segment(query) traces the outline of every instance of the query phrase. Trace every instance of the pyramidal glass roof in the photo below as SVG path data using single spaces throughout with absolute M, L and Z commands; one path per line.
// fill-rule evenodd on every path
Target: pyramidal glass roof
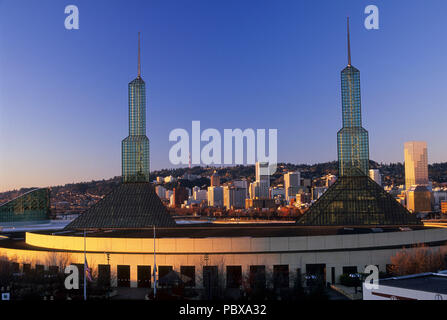
M 358 176 L 345 176 L 339 177 L 335 183 L 323 194 L 297 222 L 296 224 L 318 226 L 363 226 L 367 225 L 400 226 L 422 225 L 421 221 L 398 202 L 379 185 L 367 176 L 362 175 Z
M 136 229 L 149 228 L 153 226 L 160 227 L 175 227 L 176 223 L 167 210 L 156 193 L 153 186 L 149 183 L 123 183 L 107 195 L 101 200 L 68 225 L 65 229 Z

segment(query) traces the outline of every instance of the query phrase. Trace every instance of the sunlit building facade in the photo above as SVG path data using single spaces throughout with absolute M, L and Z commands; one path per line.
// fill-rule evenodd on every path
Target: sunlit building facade
M 447 214 L 447 202 L 445 199 L 443 202 L 442 200 L 440 205 L 441 209 L 441 213 L 443 214 Z
M 223 205 L 227 210 L 232 209 L 240 209 L 245 208 L 246 193 L 246 189 L 232 186 L 224 186 L 223 189 Z
M 269 182 L 270 178 L 269 177 L 269 163 L 265 162 L 256 162 L 255 169 L 255 175 L 256 181 L 264 181 Z
M 418 141 L 412 141 L 404 143 L 405 170 L 405 184 L 407 190 L 416 185 L 422 185 L 427 186 L 429 182 L 428 177 L 428 165 L 427 144 L 426 142 Z
M 285 174 L 284 175 L 284 179 L 285 197 L 287 201 L 288 201 L 298 193 L 300 185 L 300 172 L 289 172 Z
M 407 208 L 409 211 L 414 213 L 429 212 L 431 211 L 431 192 L 424 186 L 418 185 L 420 186 L 414 186 L 407 190 Z
M 269 198 L 270 179 L 269 170 L 269 163 L 267 162 L 256 162 L 255 169 L 255 176 L 256 180 L 255 183 L 254 188 L 259 190 L 259 192 L 254 192 L 252 193 L 257 195 L 255 197 L 251 196 L 251 198 Z
M 382 185 L 381 175 L 379 170 L 377 169 L 370 169 L 369 172 L 369 177 L 373 180 L 379 185 Z
M 209 187 L 208 188 L 208 206 L 213 207 L 217 207 L 222 208 L 223 206 L 223 188 L 220 186 L 211 186 Z
M 140 58 L 140 44 L 139 42 L 138 59 L 138 74 L 137 78 L 130 82 L 128 86 L 129 108 L 129 136 L 122 141 L 122 172 L 123 182 L 149 182 L 149 140 L 146 134 L 146 90 L 145 83 L 141 77 Z

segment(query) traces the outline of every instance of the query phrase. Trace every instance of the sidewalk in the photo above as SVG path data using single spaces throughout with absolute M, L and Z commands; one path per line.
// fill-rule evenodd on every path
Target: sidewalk
M 361 291 L 360 292 L 361 288 L 358 287 L 357 289 L 357 293 L 355 292 L 355 288 L 353 287 L 349 287 L 338 284 L 336 285 L 331 285 L 331 288 L 336 291 L 348 298 L 348 299 L 353 300 L 361 300 L 363 299 L 363 295 Z

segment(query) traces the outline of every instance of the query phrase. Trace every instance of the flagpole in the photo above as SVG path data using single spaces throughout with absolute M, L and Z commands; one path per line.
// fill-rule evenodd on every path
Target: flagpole
M 83 267 L 84 271 L 84 279 L 84 301 L 88 300 L 87 299 L 87 294 L 86 287 L 87 283 L 86 278 L 86 231 L 84 228 L 84 269 Z
M 154 245 L 154 267 L 153 271 L 154 277 L 154 301 L 156 297 L 157 278 L 156 274 L 157 270 L 156 263 L 156 249 L 155 245 L 156 245 L 155 241 L 156 237 L 155 232 L 155 225 L 153 225 L 153 229 Z

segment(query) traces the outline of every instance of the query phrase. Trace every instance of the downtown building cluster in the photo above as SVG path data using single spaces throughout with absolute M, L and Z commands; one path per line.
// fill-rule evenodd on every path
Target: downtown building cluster
M 405 184 L 396 186 L 386 186 L 385 189 L 393 195 L 397 201 L 406 207 L 410 212 L 419 214 L 423 217 L 430 213 L 438 213 L 447 214 L 447 188 L 441 186 L 433 187 L 433 182 L 429 180 L 428 169 L 428 158 L 427 143 L 424 141 L 409 141 L 404 144 L 405 178 Z
M 316 198 L 322 194 L 325 189 L 320 187 L 311 188 L 311 179 L 301 179 L 300 172 L 296 171 L 291 172 L 287 172 L 282 175 L 284 181 L 271 186 L 271 176 L 262 174 L 269 164 L 262 162 L 257 162 L 255 168 L 255 178 L 252 182 L 249 177 L 222 182 L 217 170 L 209 177 L 210 185 L 202 188 L 198 186 L 190 188 L 180 186 L 179 180 L 188 180 L 193 182 L 201 177 L 196 175 L 186 174 L 181 177 L 159 177 L 154 181 L 157 194 L 168 206 L 176 208 L 183 208 L 206 207 L 229 210 L 248 209 L 275 209 L 281 206 L 298 206 L 306 207 L 312 203 L 312 193 Z M 167 183 L 178 183 L 177 185 L 170 190 L 163 186 Z
M 164 186 L 184 180 L 193 182 L 204 177 L 188 173 L 178 177 L 169 176 L 165 177 L 157 177 L 155 182 L 157 195 L 170 207 L 192 209 L 199 207 L 204 207 L 227 210 L 247 210 L 254 209 L 267 210 L 280 209 L 286 207 L 299 209 L 304 212 L 317 200 L 336 182 L 338 176 L 330 173 L 313 179 L 309 178 L 302 178 L 300 171 L 283 171 L 281 181 L 276 183 L 267 175 L 260 175 L 261 169 L 268 167 L 267 163 L 257 162 L 255 168 L 255 180 L 251 182 L 249 177 L 222 182 L 217 169 L 209 176 L 210 186 L 188 188 L 177 185 L 170 190 Z M 432 213 L 447 213 L 447 188 L 440 186 L 434 187 L 428 176 L 428 155 L 426 142 L 420 141 L 411 141 L 404 144 L 405 184 L 399 185 L 384 185 L 380 169 L 368 169 L 368 174 L 371 179 L 382 187 L 411 212 L 423 216 Z

